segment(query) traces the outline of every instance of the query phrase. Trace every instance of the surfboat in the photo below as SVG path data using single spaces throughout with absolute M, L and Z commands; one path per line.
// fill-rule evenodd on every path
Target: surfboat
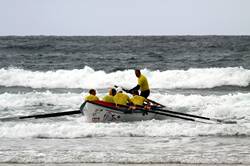
M 81 109 L 81 111 L 84 115 L 86 118 L 87 122 L 121 122 L 140 121 L 156 119 L 159 120 L 166 119 L 166 116 L 161 115 L 150 112 L 145 111 L 142 109 L 129 110 L 128 107 L 117 107 L 115 104 L 102 101 L 94 101 L 96 102 L 87 101 Z

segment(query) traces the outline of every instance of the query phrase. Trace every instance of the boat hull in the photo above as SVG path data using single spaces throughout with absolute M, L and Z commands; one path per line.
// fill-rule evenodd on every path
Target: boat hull
M 86 102 L 84 106 L 81 111 L 85 116 L 87 121 L 90 122 L 121 122 L 140 121 L 156 119 L 163 120 L 161 119 L 166 119 L 166 116 L 156 114 L 147 112 L 142 109 L 130 110 L 128 108 L 116 107 L 114 104 L 101 101 L 97 101 L 99 102 Z

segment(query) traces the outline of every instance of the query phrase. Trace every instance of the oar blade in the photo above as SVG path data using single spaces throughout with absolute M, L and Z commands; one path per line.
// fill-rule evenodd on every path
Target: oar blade
M 237 121 L 228 120 L 218 119 L 211 118 L 210 120 L 214 121 L 218 123 L 225 124 L 237 124 Z
M 220 123 L 227 124 L 237 124 L 237 121 L 223 121 Z
M 0 118 L 0 122 L 4 122 L 9 121 L 19 120 L 19 117 L 8 117 L 6 118 Z
M 68 115 L 81 114 L 81 111 L 79 110 L 75 110 L 73 111 L 58 112 L 54 113 L 43 114 L 33 115 L 25 116 L 13 117 L 1 118 L 0 121 L 11 121 L 15 120 L 30 119 L 34 118 L 35 119 L 48 118 L 55 117 L 64 116 Z
M 45 118 L 56 117 L 70 115 L 79 114 L 81 113 L 80 110 L 74 110 L 76 111 L 72 111 L 60 112 L 54 113 L 44 114 L 36 115 L 21 117 L 19 118 L 22 119 L 33 118 L 38 119 Z

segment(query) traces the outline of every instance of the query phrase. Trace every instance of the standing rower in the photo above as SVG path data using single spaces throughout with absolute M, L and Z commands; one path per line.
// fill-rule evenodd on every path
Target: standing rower
M 129 90 L 129 93 L 133 93 L 132 92 L 140 89 L 141 93 L 140 92 L 140 96 L 142 96 L 146 98 L 149 96 L 150 92 L 150 91 L 147 79 L 144 75 L 141 74 L 140 70 L 136 69 L 135 72 L 136 77 L 138 77 L 138 84 L 133 88 Z

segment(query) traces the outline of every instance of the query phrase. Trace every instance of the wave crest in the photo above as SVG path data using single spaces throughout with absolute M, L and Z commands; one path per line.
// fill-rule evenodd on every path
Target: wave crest
M 36 88 L 81 88 L 85 89 L 92 88 L 107 88 L 112 86 L 116 84 L 122 85 L 126 87 L 132 87 L 136 85 L 137 81 L 133 70 L 115 71 L 117 72 L 107 73 L 101 70 L 97 71 L 87 66 L 82 69 L 66 70 L 44 71 L 33 71 L 15 68 L 10 68 L 6 69 L 4 68 L 0 69 L 0 86 L 7 86 L 5 87 L 18 86 Z M 157 88 L 174 89 L 178 88 L 183 89 L 198 89 L 211 88 L 223 86 L 229 86 L 248 87 L 250 80 L 250 70 L 239 67 L 229 67 L 225 68 L 215 68 L 193 69 L 183 70 L 151 71 L 147 69 L 143 69 L 142 73 L 147 76 L 151 88 Z

